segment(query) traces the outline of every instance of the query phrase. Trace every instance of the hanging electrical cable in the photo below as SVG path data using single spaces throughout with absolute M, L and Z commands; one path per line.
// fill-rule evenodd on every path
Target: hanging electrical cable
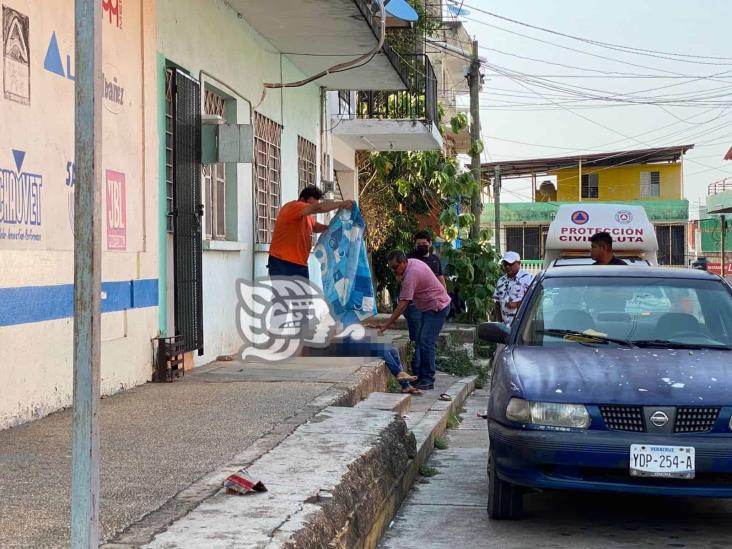
M 346 71 L 359 67 L 371 61 L 376 54 L 380 52 L 383 46 L 386 35 L 386 13 L 384 4 L 384 0 L 376 0 L 379 6 L 380 22 L 380 31 L 378 45 L 370 51 L 350 61 L 338 64 L 328 68 L 315 75 L 298 81 L 285 83 L 264 83 L 262 96 L 257 106 L 261 105 L 265 98 L 268 89 L 276 89 L 301 87 L 330 74 Z

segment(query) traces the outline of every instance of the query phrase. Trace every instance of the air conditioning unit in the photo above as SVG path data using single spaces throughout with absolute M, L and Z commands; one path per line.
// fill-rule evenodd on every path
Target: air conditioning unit
M 201 140 L 202 164 L 231 163 L 253 163 L 253 126 L 249 124 L 225 124 L 220 116 L 214 115 L 205 115 L 205 119 L 202 118 L 202 133 Z M 220 118 L 221 122 L 215 120 Z
M 335 190 L 336 186 L 335 181 L 322 179 L 321 182 L 321 190 L 325 193 L 331 193 L 335 192 Z

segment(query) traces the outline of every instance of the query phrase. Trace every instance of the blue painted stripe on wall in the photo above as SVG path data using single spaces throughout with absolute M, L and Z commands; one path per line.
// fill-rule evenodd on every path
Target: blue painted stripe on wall
M 0 288 L 0 326 L 6 326 L 69 318 L 73 316 L 73 284 L 8 288 Z M 158 279 L 145 279 L 141 280 L 102 282 L 102 291 L 106 296 L 101 303 L 101 309 L 103 313 L 116 312 L 129 309 L 158 306 Z

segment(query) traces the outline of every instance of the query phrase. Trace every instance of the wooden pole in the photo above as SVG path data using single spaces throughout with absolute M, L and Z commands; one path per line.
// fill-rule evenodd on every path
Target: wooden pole
M 97 549 L 99 541 L 100 464 L 99 434 L 100 356 L 101 228 L 100 224 L 102 181 L 101 150 L 102 94 L 101 2 L 97 0 L 75 0 L 75 166 L 77 181 L 75 189 L 74 261 L 73 399 L 71 530 L 71 548 L 76 549 Z
M 470 132 L 471 136 L 471 146 L 481 140 L 479 93 L 481 85 L 479 52 L 478 43 L 475 39 L 472 45 L 472 58 L 470 66 L 469 86 L 470 90 L 470 100 L 471 122 Z M 471 160 L 471 171 L 479 186 L 479 190 L 474 194 L 471 200 L 471 212 L 475 218 L 474 223 L 470 231 L 470 238 L 477 238 L 480 232 L 480 225 L 482 210 L 482 196 L 481 155 L 479 151 L 475 150 Z

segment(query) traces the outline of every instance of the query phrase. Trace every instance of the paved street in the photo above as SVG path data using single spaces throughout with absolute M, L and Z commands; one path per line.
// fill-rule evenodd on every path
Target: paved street
M 732 503 L 719 500 L 701 500 L 595 495 L 581 495 L 560 493 L 528 495 L 525 500 L 525 519 L 515 522 L 490 522 L 486 512 L 487 491 L 486 476 L 487 434 L 484 421 L 476 417 L 476 413 L 486 406 L 487 392 L 478 390 L 467 402 L 465 420 L 458 430 L 448 432 L 449 449 L 436 451 L 428 464 L 437 469 L 437 475 L 417 483 L 382 541 L 381 549 L 471 548 L 604 548 L 657 547 L 720 548 L 727 547 L 732 536 Z

